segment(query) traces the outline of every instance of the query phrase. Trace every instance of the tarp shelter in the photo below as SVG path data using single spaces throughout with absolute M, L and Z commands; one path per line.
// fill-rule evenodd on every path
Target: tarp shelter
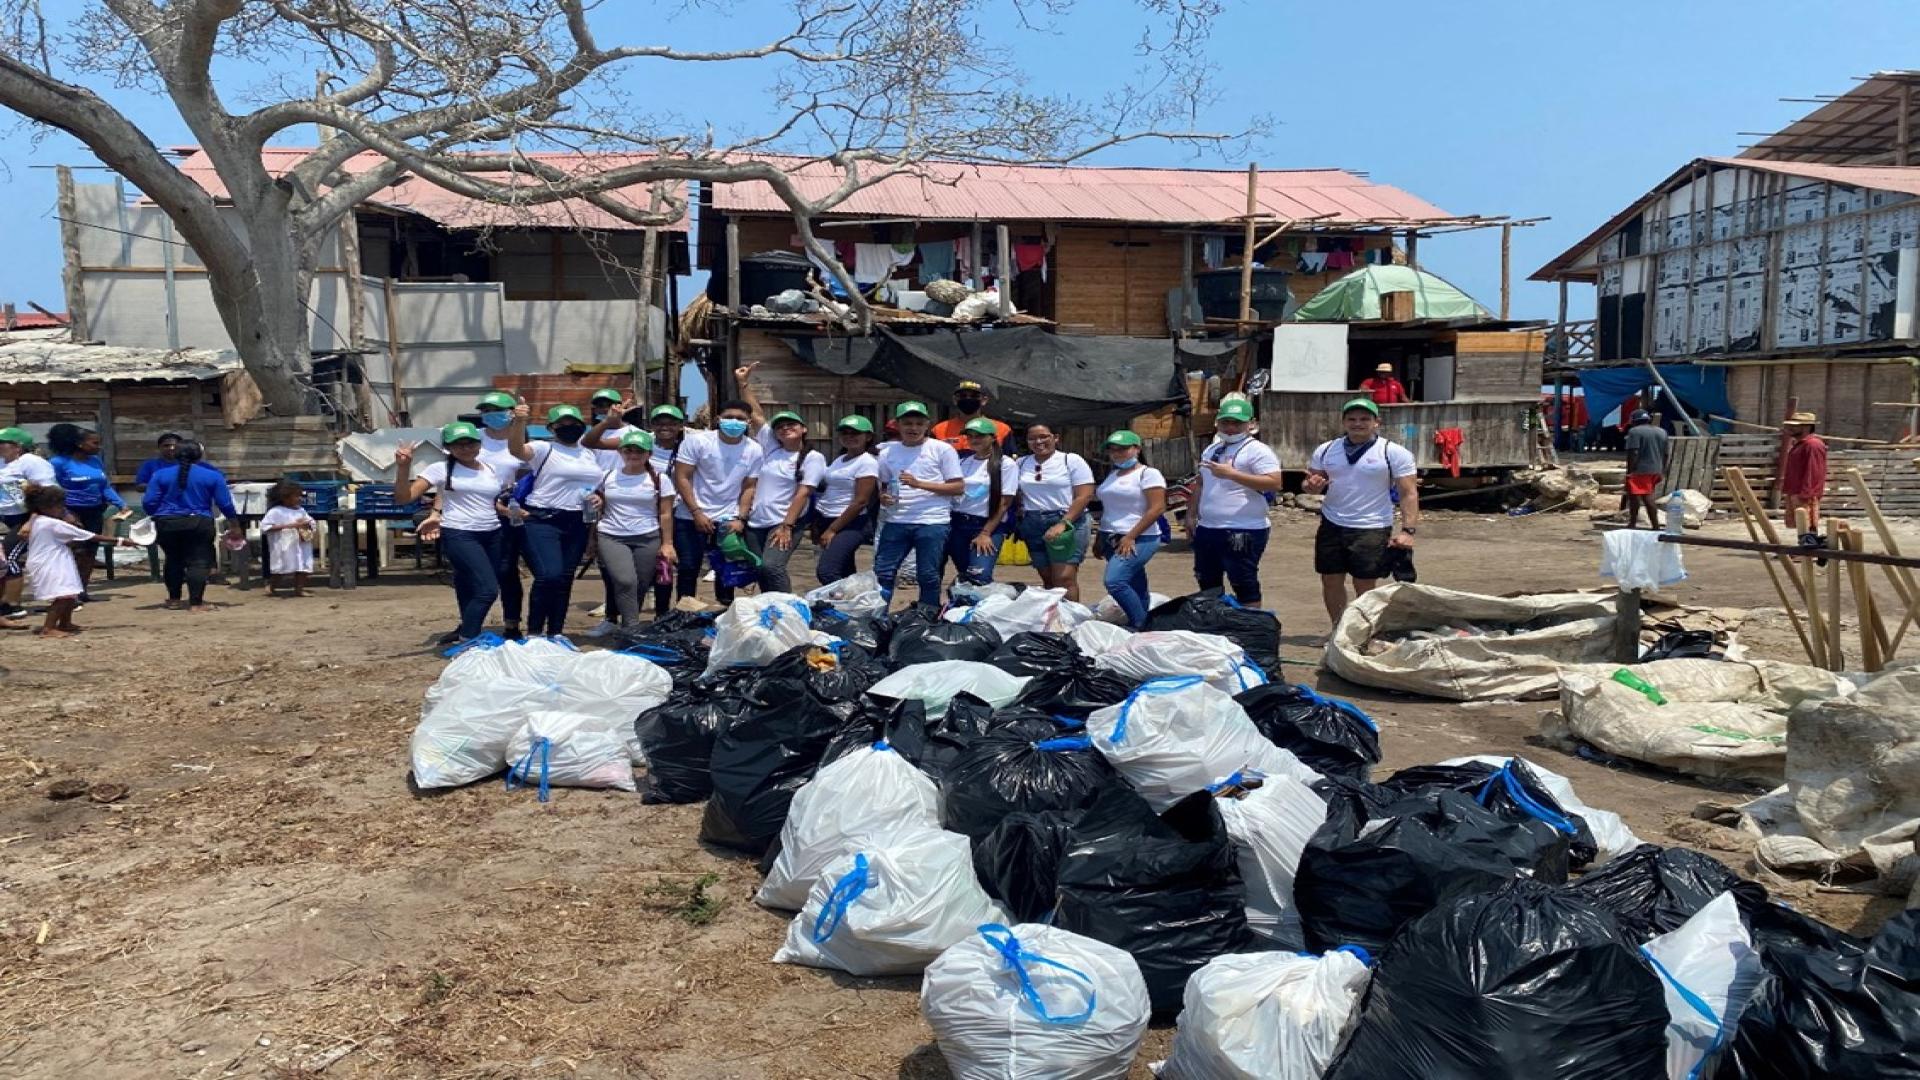
M 1028 326 L 977 331 L 945 330 L 905 336 L 880 327 L 876 336 L 860 338 L 788 338 L 787 343 L 801 359 L 832 373 L 877 379 L 931 402 L 945 401 L 960 380 L 980 381 L 991 396 L 994 415 L 1011 423 L 1045 420 L 1049 423 L 1124 426 L 1132 419 L 1168 405 L 1187 405 L 1183 370 L 1207 368 L 1238 346 L 1238 341 L 1181 341 L 1108 336 L 1067 336 Z
M 1654 367 L 1696 420 L 1706 415 L 1734 416 L 1727 394 L 1727 368 L 1686 364 L 1659 364 Z M 1656 381 L 1644 365 L 1580 368 L 1578 375 L 1586 400 L 1587 416 L 1603 419 L 1631 396 L 1644 390 Z
M 1400 265 L 1365 266 L 1329 284 L 1294 314 L 1293 320 L 1303 322 L 1328 321 L 1348 322 L 1381 320 L 1382 315 L 1381 297 L 1386 293 L 1409 292 L 1414 295 L 1414 319 L 1419 320 L 1491 320 L 1492 314 L 1459 289 L 1435 275 Z

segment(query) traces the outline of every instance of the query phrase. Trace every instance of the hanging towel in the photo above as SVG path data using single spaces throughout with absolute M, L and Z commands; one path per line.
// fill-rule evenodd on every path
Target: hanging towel
M 1328 254 L 1326 258 L 1326 267 L 1330 270 L 1342 270 L 1351 269 L 1354 265 L 1354 255 L 1348 250 L 1338 250 Z
M 1039 268 L 1045 263 L 1046 247 L 1044 243 L 1017 243 L 1012 246 L 1016 272 L 1023 272 Z
M 919 278 L 922 282 L 954 278 L 955 256 L 957 241 L 940 241 L 919 244 L 919 253 L 921 262 Z
M 1203 238 L 1203 261 L 1207 268 L 1212 269 L 1224 267 L 1226 256 L 1226 239 L 1222 236 L 1208 236 Z
M 956 269 L 962 276 L 962 280 L 976 278 L 974 255 L 972 250 L 970 238 L 962 237 L 953 241 L 954 255 Z
M 891 244 L 869 243 L 855 243 L 854 276 L 862 285 L 888 280 L 896 266 L 911 260 L 913 253 L 911 249 L 903 256 Z
M 1300 270 L 1304 273 L 1320 273 L 1325 271 L 1330 257 L 1329 253 L 1308 251 L 1301 254 L 1300 259 Z

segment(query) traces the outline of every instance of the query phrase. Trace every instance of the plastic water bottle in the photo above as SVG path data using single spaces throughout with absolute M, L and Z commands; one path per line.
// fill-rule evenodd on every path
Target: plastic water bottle
M 1675 490 L 1668 498 L 1666 506 L 1666 519 L 1663 530 L 1666 535 L 1677 536 L 1683 535 L 1686 510 L 1686 501 L 1679 490 Z
M 510 498 L 506 504 L 507 514 L 509 525 L 513 527 L 519 527 L 524 526 L 527 516 L 525 509 L 517 500 Z
M 584 485 L 581 489 L 583 523 L 590 525 L 595 524 L 599 518 L 599 510 L 593 505 L 591 498 L 597 489 L 594 485 Z

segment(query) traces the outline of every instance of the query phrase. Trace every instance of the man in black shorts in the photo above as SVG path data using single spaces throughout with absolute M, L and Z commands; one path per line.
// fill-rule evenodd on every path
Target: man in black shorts
M 1314 571 L 1321 575 L 1324 602 L 1331 620 L 1337 624 L 1348 603 L 1347 580 L 1351 576 L 1355 597 L 1372 589 L 1389 571 L 1390 548 L 1412 549 L 1419 519 L 1416 460 L 1410 450 L 1380 437 L 1379 407 L 1369 398 L 1356 398 L 1344 404 L 1342 412 L 1345 436 L 1320 445 L 1311 456 L 1305 491 L 1323 494 L 1322 521 L 1315 539 Z M 1399 531 L 1395 531 L 1395 492 L 1402 517 Z

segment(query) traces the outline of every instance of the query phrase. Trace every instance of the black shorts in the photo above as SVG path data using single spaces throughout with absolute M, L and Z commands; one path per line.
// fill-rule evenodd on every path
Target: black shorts
M 1350 528 L 1337 525 L 1323 518 L 1315 538 L 1314 571 L 1323 575 L 1348 575 L 1359 580 L 1377 580 L 1388 576 L 1388 542 L 1392 533 L 1392 528 Z

